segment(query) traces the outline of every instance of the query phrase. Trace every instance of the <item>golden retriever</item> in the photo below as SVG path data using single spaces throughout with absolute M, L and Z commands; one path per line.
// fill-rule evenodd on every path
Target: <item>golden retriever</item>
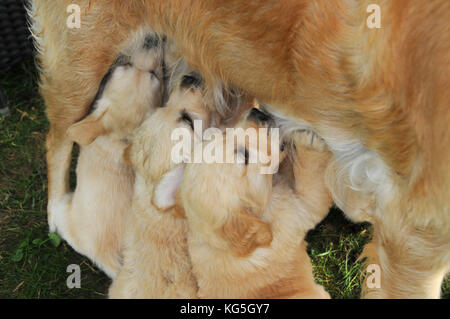
M 152 112 L 161 105 L 162 93 L 162 72 L 162 46 L 149 49 L 138 47 L 131 56 L 121 56 L 111 68 L 105 77 L 88 115 L 68 128 L 68 137 L 81 145 L 76 171 L 77 181 L 75 191 L 66 194 L 54 201 L 49 207 L 49 227 L 51 232 L 57 231 L 76 251 L 87 256 L 104 271 L 109 277 L 114 278 L 120 267 L 125 222 L 131 208 L 134 180 L 134 170 L 123 161 L 123 152 L 129 144 L 127 138 L 143 121 L 146 114 Z
M 225 156 L 244 158 L 240 163 L 193 163 L 187 165 L 180 189 L 180 204 L 184 209 L 189 224 L 188 243 L 193 269 L 199 287 L 198 294 L 200 298 L 329 298 L 329 294 L 319 285 L 314 282 L 311 263 L 306 251 L 305 234 L 327 215 L 331 202 L 331 198 L 323 182 L 321 187 L 316 187 L 307 194 L 296 193 L 282 178 L 272 185 L 272 174 L 262 174 L 260 170 L 263 164 L 257 157 L 266 155 L 260 146 L 243 140 L 233 147 L 225 150 Z M 320 140 L 316 139 L 314 143 L 306 146 L 305 137 L 309 143 L 308 133 L 295 134 L 296 155 L 292 156 L 298 169 L 296 180 L 307 187 L 324 176 L 326 165 L 330 158 L 325 147 L 320 151 Z M 261 127 L 251 115 L 256 112 L 254 108 L 245 121 L 238 126 L 248 129 L 257 129 Z M 309 157 L 310 164 L 300 168 L 296 158 Z M 219 144 L 213 146 L 224 148 L 228 134 L 224 141 L 218 139 L 206 144 Z M 268 144 L 268 154 L 273 155 L 274 147 L 280 147 Z M 318 156 L 311 156 L 321 152 L 321 160 L 317 160 Z M 256 161 L 248 160 L 254 154 Z M 266 133 L 259 132 L 259 138 Z M 237 134 L 247 134 L 244 130 Z
M 334 155 L 334 161 L 329 167 L 327 181 L 335 201 L 352 220 L 370 220 L 374 226 L 374 235 L 370 248 L 366 250 L 368 263 L 378 263 L 381 274 L 381 286 L 364 290 L 363 296 L 391 298 L 439 298 L 442 279 L 450 268 L 450 161 L 449 104 L 450 32 L 448 28 L 449 0 L 422 1 L 412 0 L 292 0 L 280 1 L 202 0 L 84 1 L 64 0 L 58 1 L 32 0 L 30 9 L 41 69 L 41 88 L 51 126 L 47 139 L 47 156 L 49 183 L 49 202 L 66 193 L 72 143 L 67 137 L 67 128 L 85 113 L 103 75 L 127 42 L 143 30 L 163 33 L 176 44 L 182 57 L 206 78 L 207 87 L 220 83 L 229 83 L 255 97 L 288 129 L 309 129 L 321 136 Z M 68 29 L 66 7 L 73 3 L 79 4 L 81 28 Z M 372 28 L 368 22 L 372 14 L 379 15 L 381 28 Z
M 136 171 L 135 193 L 133 199 L 132 211 L 127 220 L 123 265 L 109 290 L 110 298 L 197 298 L 197 284 L 193 273 L 187 246 L 187 221 L 176 214 L 177 210 L 174 206 L 175 202 L 172 198 L 183 175 L 184 162 L 176 163 L 172 156 L 172 133 L 174 129 L 182 127 L 186 129 L 193 143 L 198 143 L 202 137 L 194 134 L 194 120 L 201 121 L 205 128 L 209 125 L 210 115 L 199 86 L 199 80 L 195 75 L 189 74 L 183 77 L 172 90 L 166 106 L 159 109 L 147 119 L 135 133 L 132 144 L 125 155 Z

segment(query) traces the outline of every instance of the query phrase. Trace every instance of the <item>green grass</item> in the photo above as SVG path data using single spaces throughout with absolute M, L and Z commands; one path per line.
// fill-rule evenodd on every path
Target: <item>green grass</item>
M 11 114 L 6 117 L 0 115 L 0 298 L 105 298 L 111 281 L 87 259 L 75 252 L 64 242 L 57 246 L 49 239 L 46 217 L 46 204 L 47 188 L 45 158 L 45 135 L 48 129 L 48 123 L 45 116 L 43 103 L 37 91 L 36 79 L 37 75 L 33 62 L 28 60 L 0 77 L 0 85 L 3 89 L 10 104 Z M 346 220 L 338 210 L 332 210 L 326 219 L 314 230 L 308 234 L 308 252 L 312 259 L 316 280 L 326 288 L 333 298 L 358 298 L 360 291 L 359 277 L 361 272 L 360 264 L 356 262 L 364 245 L 370 238 L 370 226 L 366 224 L 353 224 Z M 81 289 L 67 289 L 66 281 L 69 274 L 66 270 L 69 264 L 78 264 L 81 268 Z M 445 280 L 443 287 L 444 298 L 450 298 L 450 280 Z M 74 163 L 77 152 L 74 151 Z
M 332 209 L 326 219 L 313 230 L 309 232 L 307 238 L 308 244 L 308 252 L 312 259 L 314 274 L 317 282 L 323 285 L 333 298 L 358 298 L 360 294 L 360 275 L 362 270 L 361 265 L 357 260 L 361 253 L 365 244 L 370 240 L 370 225 L 366 223 L 364 224 L 355 224 L 351 223 L 345 219 L 340 211 L 336 209 Z
M 0 298 L 105 298 L 110 280 L 87 259 L 75 252 L 64 242 L 56 248 L 48 238 L 48 228 L 46 218 L 46 199 L 47 187 L 45 157 L 45 135 L 48 129 L 48 123 L 45 116 L 43 102 L 38 93 L 36 84 L 37 74 L 32 61 L 27 61 L 0 77 L 0 83 L 10 104 L 11 114 L 6 117 L 0 116 Z M 68 289 L 66 283 L 67 278 L 70 274 L 65 271 L 70 264 L 79 264 L 81 269 L 81 289 Z

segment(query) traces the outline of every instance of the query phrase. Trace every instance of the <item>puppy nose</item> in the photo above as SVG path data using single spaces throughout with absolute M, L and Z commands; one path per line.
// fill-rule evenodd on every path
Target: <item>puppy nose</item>
M 161 44 L 165 42 L 164 36 L 163 38 L 155 34 L 148 34 L 145 38 L 144 40 L 143 47 L 145 50 L 149 50 L 157 48 L 161 46 Z

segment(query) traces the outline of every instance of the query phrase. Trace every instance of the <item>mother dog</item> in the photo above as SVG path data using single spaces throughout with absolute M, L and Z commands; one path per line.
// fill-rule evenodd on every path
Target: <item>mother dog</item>
M 364 296 L 391 298 L 396 297 L 437 298 L 440 294 L 440 285 L 450 266 L 450 134 L 448 130 L 450 115 L 450 92 L 449 85 L 450 63 L 450 2 L 446 0 L 285 0 L 281 1 L 203 0 L 78 1 L 72 0 L 34 0 L 30 6 L 41 68 L 41 91 L 44 97 L 51 126 L 47 139 L 47 156 L 49 179 L 49 204 L 68 188 L 68 173 L 72 144 L 66 136 L 66 129 L 84 114 L 95 94 L 102 77 L 127 43 L 140 32 L 153 29 L 174 41 L 184 59 L 204 76 L 209 85 L 225 82 L 256 96 L 286 129 L 311 129 L 321 136 L 334 154 L 335 162 L 328 168 L 327 181 L 336 202 L 353 221 L 369 220 L 374 226 L 374 238 L 365 250 L 368 262 L 378 264 L 381 270 L 381 288 L 365 289 Z M 80 8 L 81 28 L 70 29 L 66 24 L 68 4 L 78 3 Z M 381 11 L 381 29 L 367 28 L 367 6 L 377 4 Z

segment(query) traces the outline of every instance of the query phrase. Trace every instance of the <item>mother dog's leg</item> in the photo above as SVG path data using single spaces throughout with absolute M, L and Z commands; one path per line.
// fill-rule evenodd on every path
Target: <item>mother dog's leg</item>
M 364 273 L 365 279 L 362 285 L 362 296 L 366 298 L 440 298 L 442 280 L 450 268 L 450 246 L 447 234 L 443 234 L 433 227 L 424 227 L 410 226 L 396 227 L 388 221 L 387 223 L 374 223 L 374 236 L 371 242 L 364 249 L 362 256 L 366 257 Z

